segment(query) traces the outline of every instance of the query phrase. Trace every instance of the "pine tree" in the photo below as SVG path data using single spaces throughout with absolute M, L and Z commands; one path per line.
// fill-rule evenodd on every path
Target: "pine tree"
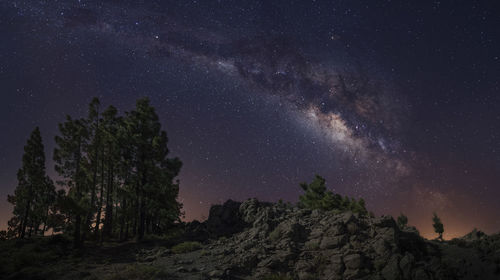
M 26 229 L 29 227 L 28 235 L 37 234 L 40 227 L 43 223 L 42 235 L 46 228 L 49 207 L 53 203 L 54 193 L 54 187 L 52 182 L 45 173 L 45 156 L 43 143 L 39 128 L 37 126 L 30 136 L 24 148 L 24 154 L 22 158 L 22 166 L 17 173 L 18 183 L 13 196 L 8 196 L 8 201 L 14 205 L 13 213 L 14 217 L 9 221 L 9 228 L 10 232 L 15 232 L 17 237 L 24 238 L 26 234 Z
M 176 159 L 167 159 L 168 151 L 167 144 L 168 140 L 166 132 L 161 130 L 161 125 L 157 115 L 153 107 L 149 105 L 149 100 L 145 98 L 137 101 L 135 110 L 128 113 L 125 119 L 126 131 L 127 138 L 129 139 L 131 163 L 134 171 L 131 180 L 135 186 L 135 205 L 137 233 L 137 239 L 142 239 L 148 227 L 152 227 L 152 223 L 153 214 L 160 214 L 161 220 L 156 219 L 153 223 L 157 225 L 170 222 L 174 216 L 178 218 L 180 206 L 176 200 L 178 191 L 178 186 L 171 181 L 177 176 L 181 166 L 180 160 Z M 168 208 L 160 210 L 159 205 L 165 205 L 166 202 Z
M 69 116 L 59 126 L 59 135 L 55 136 L 56 145 L 53 156 L 55 167 L 60 179 L 57 183 L 64 188 L 56 192 L 53 182 L 45 174 L 43 147 L 38 129 L 32 135 L 25 150 L 23 158 L 23 166 L 18 173 L 18 185 L 14 195 L 7 197 L 14 206 L 14 217 L 8 222 L 9 230 L 4 235 L 8 238 L 13 235 L 22 237 L 26 234 L 44 234 L 50 227 L 55 232 L 72 233 L 75 247 L 80 247 L 90 234 L 91 228 L 95 221 L 94 231 L 96 239 L 102 240 L 119 236 L 120 240 L 127 240 L 130 234 L 141 240 L 148 233 L 163 233 L 179 220 L 182 205 L 177 201 L 179 190 L 179 182 L 174 179 L 178 176 L 182 163 L 178 158 L 168 158 L 167 135 L 161 128 L 159 118 L 147 99 L 139 99 L 134 110 L 126 113 L 125 117 L 119 116 L 116 108 L 110 105 L 101 115 L 99 99 L 94 98 L 89 106 L 88 117 L 81 119 L 74 119 Z
M 436 213 L 433 213 L 433 219 L 432 217 L 434 230 L 439 236 L 438 235 L 438 239 L 443 240 L 443 237 L 444 227 L 442 223 L 440 218 L 438 217 Z
M 87 130 L 82 120 L 74 120 L 68 115 L 64 123 L 59 124 L 60 135 L 55 138 L 57 146 L 54 151 L 55 169 L 62 178 L 61 184 L 69 187 L 68 195 L 72 202 L 72 209 L 68 209 L 71 211 L 72 222 L 74 243 L 75 247 L 81 247 L 81 237 L 82 217 L 86 212 L 84 200 L 85 187 L 86 179 L 86 175 L 82 166 L 84 158 L 83 150 L 87 136 Z
M 332 210 L 344 211 L 349 210 L 362 215 L 367 215 L 368 213 L 365 206 L 365 201 L 361 198 L 358 202 L 354 198 L 344 197 L 337 194 L 334 194 L 330 191 L 328 191 L 325 185 L 326 181 L 323 177 L 316 175 L 314 180 L 310 184 L 304 183 L 299 184 L 305 193 L 299 197 L 299 206 L 310 209 L 319 209 L 327 211 Z
M 85 222 L 85 228 L 82 240 L 85 240 L 87 234 L 90 232 L 91 222 L 96 212 L 97 188 L 98 181 L 99 155 L 99 150 L 102 144 L 101 140 L 100 117 L 100 102 L 98 98 L 93 98 L 89 105 L 88 116 L 85 123 L 87 128 L 89 142 L 84 148 L 87 159 L 85 162 L 85 170 L 88 175 L 90 190 L 90 201 Z
M 397 222 L 397 223 L 400 229 L 402 229 L 406 228 L 406 227 L 408 223 L 408 219 L 406 215 L 405 217 L 405 215 L 401 213 L 399 217 L 398 215 Z
M 312 183 L 309 184 L 305 183 L 301 183 L 300 185 L 305 192 L 305 194 L 299 197 L 299 201 L 303 207 L 311 209 L 324 209 L 325 205 L 333 207 L 335 201 L 332 195 L 326 193 L 325 179 L 318 175 L 316 175 Z
M 117 115 L 117 109 L 110 105 L 103 113 L 103 120 L 102 129 L 103 133 L 104 157 L 103 163 L 106 169 L 106 177 L 105 214 L 103 228 L 103 236 L 107 238 L 111 238 L 113 231 L 113 212 L 114 204 L 113 202 L 115 185 L 117 185 L 116 179 L 118 160 L 119 162 L 119 137 L 118 137 L 121 124 L 121 120 Z

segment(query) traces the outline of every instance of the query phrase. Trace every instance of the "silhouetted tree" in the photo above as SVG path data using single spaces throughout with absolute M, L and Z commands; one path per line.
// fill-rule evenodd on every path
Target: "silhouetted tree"
M 408 223 L 408 217 L 401 213 L 399 217 L 398 215 L 397 222 L 397 223 L 400 229 L 402 229 L 406 227 Z
M 55 168 L 62 179 L 61 184 L 69 188 L 68 195 L 73 202 L 73 207 L 71 216 L 73 225 L 73 235 L 75 247 L 80 247 L 81 243 L 81 237 L 82 217 L 88 211 L 85 208 L 85 199 L 84 195 L 86 186 L 86 176 L 85 171 L 82 165 L 84 158 L 84 147 L 88 132 L 82 120 L 74 120 L 68 115 L 64 123 L 59 124 L 60 135 L 55 137 L 56 144 L 57 146 L 54 151 L 54 156 Z
M 365 215 L 368 214 L 365 205 L 365 201 L 361 198 L 358 202 L 353 198 L 343 197 L 338 194 L 334 194 L 330 191 L 327 191 L 325 184 L 326 182 L 324 178 L 316 174 L 314 181 L 309 184 L 305 183 L 300 184 L 301 188 L 306 192 L 299 197 L 299 206 L 310 209 L 335 210 L 344 211 L 348 210 Z
M 47 220 L 50 205 L 54 202 L 55 196 L 55 192 L 53 182 L 45 173 L 45 156 L 43 143 L 39 128 L 37 126 L 30 136 L 24 148 L 24 153 L 22 159 L 22 166 L 17 173 L 18 183 L 13 196 L 8 195 L 8 202 L 14 205 L 13 217 L 8 224 L 10 233 L 23 239 L 26 233 L 26 229 L 29 227 L 28 235 L 37 234 L 42 224 L 42 235 L 47 227 Z
M 98 180 L 99 156 L 99 150 L 102 145 L 100 125 L 100 102 L 98 98 L 94 97 L 89 105 L 88 116 L 85 122 L 87 133 L 88 142 L 84 146 L 84 152 L 86 155 L 86 159 L 83 163 L 83 167 L 87 176 L 89 188 L 90 194 L 89 192 L 90 199 L 87 208 L 87 212 L 82 239 L 83 242 L 90 231 L 91 223 L 96 213 L 97 187 Z
M 99 100 L 95 97 L 89 105 L 87 118 L 77 119 L 67 116 L 65 121 L 59 125 L 59 134 L 55 138 L 56 144 L 53 157 L 56 170 L 60 178 L 58 182 L 63 188 L 55 192 L 54 183 L 45 174 L 43 147 L 38 128 L 34 131 L 25 149 L 22 168 L 18 171 L 18 185 L 14 195 L 7 197 L 14 206 L 14 217 L 8 222 L 9 230 L 1 236 L 20 236 L 43 233 L 50 227 L 55 232 L 72 233 L 75 247 L 80 247 L 90 234 L 92 225 L 97 240 L 108 239 L 117 236 L 122 240 L 127 240 L 131 234 L 141 240 L 145 233 L 163 233 L 174 223 L 179 221 L 182 206 L 177 200 L 179 189 L 178 175 L 182 164 L 178 158 L 168 158 L 167 137 L 166 132 L 161 129 L 159 118 L 147 99 L 139 99 L 134 110 L 120 117 L 117 109 L 111 105 L 101 113 Z
M 117 184 L 116 180 L 119 157 L 119 134 L 120 126 L 122 121 L 117 115 L 118 111 L 115 107 L 109 106 L 103 114 L 103 129 L 104 161 L 106 173 L 106 180 L 105 215 L 103 227 L 103 236 L 109 238 L 112 236 L 113 230 L 112 228 L 113 224 L 113 215 L 114 201 L 113 203 L 115 185 Z
M 136 216 L 135 227 L 137 226 L 137 238 L 141 240 L 146 231 L 150 231 L 154 227 L 163 227 L 179 218 L 180 211 L 180 205 L 177 201 L 178 187 L 173 181 L 178 174 L 182 164 L 178 158 L 171 159 L 167 158 L 169 151 L 167 147 L 168 138 L 165 131 L 161 130 L 161 125 L 154 109 L 149 103 L 148 99 L 144 98 L 137 101 L 135 110 L 127 113 L 124 120 L 125 128 L 125 137 L 128 143 L 127 157 L 130 162 L 131 171 L 126 183 L 135 185 L 134 203 Z
M 444 227 L 442 223 L 440 218 L 438 217 L 436 213 L 433 213 L 433 219 L 432 217 L 434 230 L 439 236 L 437 237 L 441 240 L 443 240 L 443 238 L 442 236 L 444 231 Z

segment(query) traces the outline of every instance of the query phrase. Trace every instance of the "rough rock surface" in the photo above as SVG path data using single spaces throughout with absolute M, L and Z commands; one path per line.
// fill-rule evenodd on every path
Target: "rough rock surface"
M 211 216 L 207 222 L 198 224 L 208 232 L 207 236 L 227 236 L 217 239 L 206 240 L 203 250 L 186 254 L 173 255 L 155 260 L 156 264 L 170 268 L 172 279 L 265 279 L 271 275 L 280 275 L 284 277 L 271 279 L 377 279 L 384 280 L 413 279 L 417 280 L 436 279 L 500 279 L 500 250 L 497 248 L 487 254 L 478 251 L 479 245 L 472 245 L 472 241 L 479 243 L 487 238 L 485 234 L 476 234 L 465 239 L 447 243 L 427 240 L 420 237 L 416 229 L 400 230 L 392 217 L 384 216 L 375 218 L 357 215 L 350 212 L 338 213 L 300 209 L 291 205 L 262 203 L 253 198 L 242 203 L 230 202 L 210 212 Z

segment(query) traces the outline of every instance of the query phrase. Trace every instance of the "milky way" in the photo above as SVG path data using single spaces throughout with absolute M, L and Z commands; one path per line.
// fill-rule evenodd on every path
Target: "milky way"
M 342 194 L 366 198 L 369 207 L 379 214 L 406 212 L 425 233 L 432 230 L 426 221 L 433 211 L 441 211 L 456 235 L 466 229 L 465 222 L 481 221 L 481 225 L 498 231 L 500 221 L 490 215 L 497 207 L 492 198 L 499 194 L 497 174 L 500 166 L 498 125 L 498 62 L 497 21 L 492 15 L 494 7 L 463 7 L 430 4 L 379 2 L 368 5 L 360 2 L 254 1 L 143 1 L 36 1 L 1 1 L 0 25 L 6 44 L 0 47 L 0 75 L 6 98 L 2 126 L 8 135 L 0 144 L 8 148 L 1 154 L 3 195 L 11 192 L 15 183 L 15 172 L 25 138 L 32 126 L 40 125 L 50 150 L 57 125 L 65 113 L 82 115 L 91 96 L 100 96 L 104 102 L 126 108 L 144 94 L 152 99 L 171 139 L 169 148 L 185 162 L 181 175 L 181 196 L 188 219 L 203 217 L 211 204 L 230 198 L 239 199 L 255 196 L 265 200 L 296 199 L 300 191 L 297 183 L 311 179 L 316 172 L 326 177 L 329 188 Z M 479 205 L 471 210 L 463 204 L 468 199 Z M 12 117 L 20 124 L 13 126 Z
M 279 97 L 279 102 L 283 102 L 289 110 L 298 111 L 300 121 L 306 121 L 313 130 L 320 133 L 330 140 L 335 151 L 344 156 L 350 157 L 353 162 L 372 169 L 376 166 L 383 166 L 382 171 L 402 176 L 406 175 L 410 170 L 409 165 L 401 159 L 401 148 L 397 139 L 398 129 L 404 116 L 401 109 L 403 102 L 391 85 L 380 77 L 373 77 L 371 73 L 363 72 L 363 64 L 352 62 L 357 66 L 322 64 L 317 59 L 308 57 L 301 52 L 298 45 L 289 38 L 269 35 L 262 35 L 249 38 L 230 38 L 211 30 L 183 26 L 173 19 L 142 10 L 127 10 L 127 14 L 115 7 L 87 6 L 83 8 L 68 7 L 60 10 L 60 19 L 54 21 L 66 29 L 94 32 L 102 36 L 110 37 L 118 44 L 124 44 L 128 47 L 154 57 L 176 59 L 197 67 L 206 67 L 213 71 L 217 71 L 246 83 L 257 94 L 271 95 Z

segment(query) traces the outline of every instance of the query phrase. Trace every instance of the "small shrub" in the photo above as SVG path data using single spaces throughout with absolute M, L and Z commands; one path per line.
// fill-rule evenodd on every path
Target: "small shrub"
M 224 243 L 228 241 L 228 238 L 225 236 L 223 236 L 219 238 L 219 242 Z
M 197 242 L 184 242 L 179 244 L 178 244 L 173 247 L 172 248 L 172 252 L 176 254 L 185 253 L 186 253 L 198 250 L 202 248 L 202 247 L 201 243 Z
M 404 214 L 400 214 L 400 215 L 397 219 L 397 223 L 400 229 L 403 229 L 407 227 L 408 222 L 408 218 Z
M 210 255 L 210 252 L 206 250 L 203 249 L 201 252 L 202 257 L 203 256 L 207 256 Z
M 314 180 L 310 184 L 304 183 L 299 184 L 304 191 L 304 194 L 299 197 L 299 206 L 305 208 L 313 210 L 318 209 L 327 211 L 334 210 L 340 210 L 341 212 L 350 211 L 364 216 L 369 214 L 366 209 L 365 202 L 362 198 L 358 200 L 346 196 L 342 198 L 339 194 L 335 194 L 328 190 L 325 185 L 326 181 L 323 177 L 316 175 Z

